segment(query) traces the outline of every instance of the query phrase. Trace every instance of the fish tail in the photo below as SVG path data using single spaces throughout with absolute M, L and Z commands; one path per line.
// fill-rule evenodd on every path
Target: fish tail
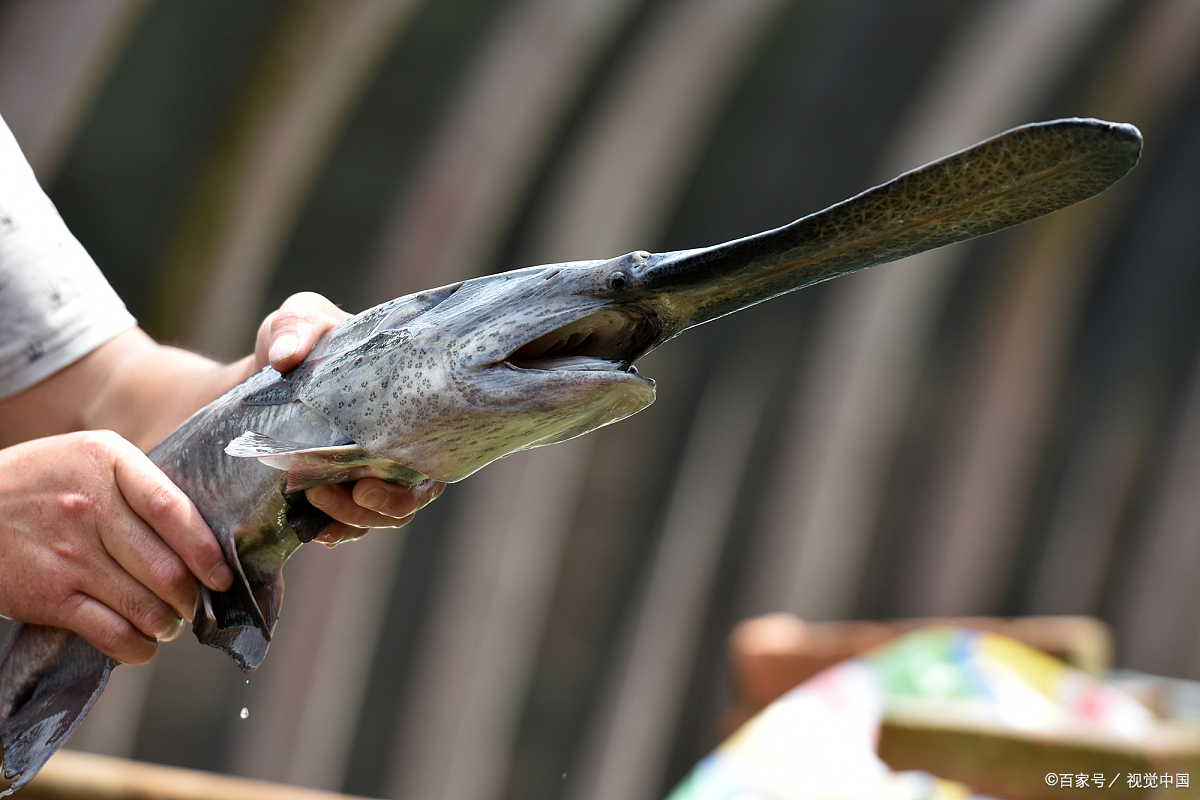
M 74 731 L 90 711 L 118 662 L 99 651 L 78 635 L 60 628 L 17 623 L 0 655 L 0 739 L 3 745 L 3 770 L 5 778 L 17 778 L 0 797 L 10 794 L 31 780 Z

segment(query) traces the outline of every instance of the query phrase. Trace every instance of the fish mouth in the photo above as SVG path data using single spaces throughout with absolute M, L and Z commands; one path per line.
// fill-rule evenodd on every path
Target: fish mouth
M 521 346 L 505 359 L 506 366 L 520 370 L 586 372 L 593 371 L 625 373 L 641 377 L 633 363 L 651 349 L 659 333 L 659 327 L 651 316 L 627 310 L 606 310 L 583 317 L 544 334 Z

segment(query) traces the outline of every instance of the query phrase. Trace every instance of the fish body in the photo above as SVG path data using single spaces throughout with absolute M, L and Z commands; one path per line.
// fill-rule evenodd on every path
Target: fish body
M 226 651 L 247 672 L 257 667 L 265 655 L 283 598 L 282 566 L 293 551 L 332 522 L 303 498 L 305 488 L 373 476 L 411 486 L 430 477 L 453 483 L 512 452 L 560 442 L 625 418 L 654 402 L 656 384 L 633 366 L 639 358 L 685 330 L 781 294 L 849 272 L 1009 227 L 1093 196 L 1123 176 L 1138 160 L 1142 137 L 1131 125 L 1075 119 L 1019 127 L 780 228 L 711 247 L 657 254 L 640 251 L 610 259 L 547 265 L 482 277 L 392 300 L 355 316 L 323 336 L 302 364 L 283 376 L 268 367 L 195 414 L 149 455 L 192 499 L 216 535 L 236 576 L 232 590 L 216 594 L 203 587 L 193 629 L 200 640 Z M 0 738 L 5 746 L 4 768 L 14 790 L 32 777 L 89 711 L 115 663 L 71 632 L 21 624 L 0 656 Z

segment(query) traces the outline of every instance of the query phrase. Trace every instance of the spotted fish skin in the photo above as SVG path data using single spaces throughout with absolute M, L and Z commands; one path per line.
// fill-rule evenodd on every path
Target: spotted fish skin
M 227 651 L 247 672 L 261 663 L 280 612 L 283 563 L 331 521 L 304 500 L 303 489 L 372 475 L 410 486 L 429 477 L 456 482 L 508 453 L 562 441 L 624 418 L 654 402 L 655 384 L 632 367 L 639 358 L 686 329 L 805 286 L 874 265 L 1010 227 L 1095 195 L 1123 176 L 1138 160 L 1142 138 L 1134 126 L 1072 118 L 1016 128 L 789 225 L 715 246 L 660 254 L 639 251 L 613 259 L 546 265 L 470 280 L 390 301 L 353 317 L 322 338 L 300 367 L 280 376 L 268 367 L 197 413 L 149 455 L 192 498 L 220 542 L 238 578 L 228 593 L 203 592 L 193 627 L 200 640 Z M 0 658 L 0 726 L 5 772 L 16 789 L 36 773 L 90 709 L 115 663 L 72 633 L 40 626 L 18 625 Z

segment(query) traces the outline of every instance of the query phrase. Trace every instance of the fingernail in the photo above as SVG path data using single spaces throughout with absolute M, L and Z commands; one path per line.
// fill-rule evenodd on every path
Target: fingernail
M 225 562 L 221 562 L 210 571 L 208 578 L 210 585 L 215 587 L 220 591 L 226 591 L 232 587 L 234 576 L 232 570 Z
M 166 642 L 172 641 L 177 638 L 184 631 L 184 621 L 179 618 L 175 618 L 169 624 L 164 631 L 156 637 L 159 641 Z
M 418 496 L 418 502 L 416 510 L 420 510 L 441 496 L 447 485 L 443 482 L 430 479 L 425 484 Z
M 360 505 L 372 510 L 381 511 L 387 500 L 387 493 L 383 488 L 376 487 L 370 489 L 363 493 Z
M 272 365 L 294 354 L 299 349 L 300 343 L 299 337 L 292 333 L 287 333 L 280 336 L 272 342 L 269 351 L 269 360 Z

